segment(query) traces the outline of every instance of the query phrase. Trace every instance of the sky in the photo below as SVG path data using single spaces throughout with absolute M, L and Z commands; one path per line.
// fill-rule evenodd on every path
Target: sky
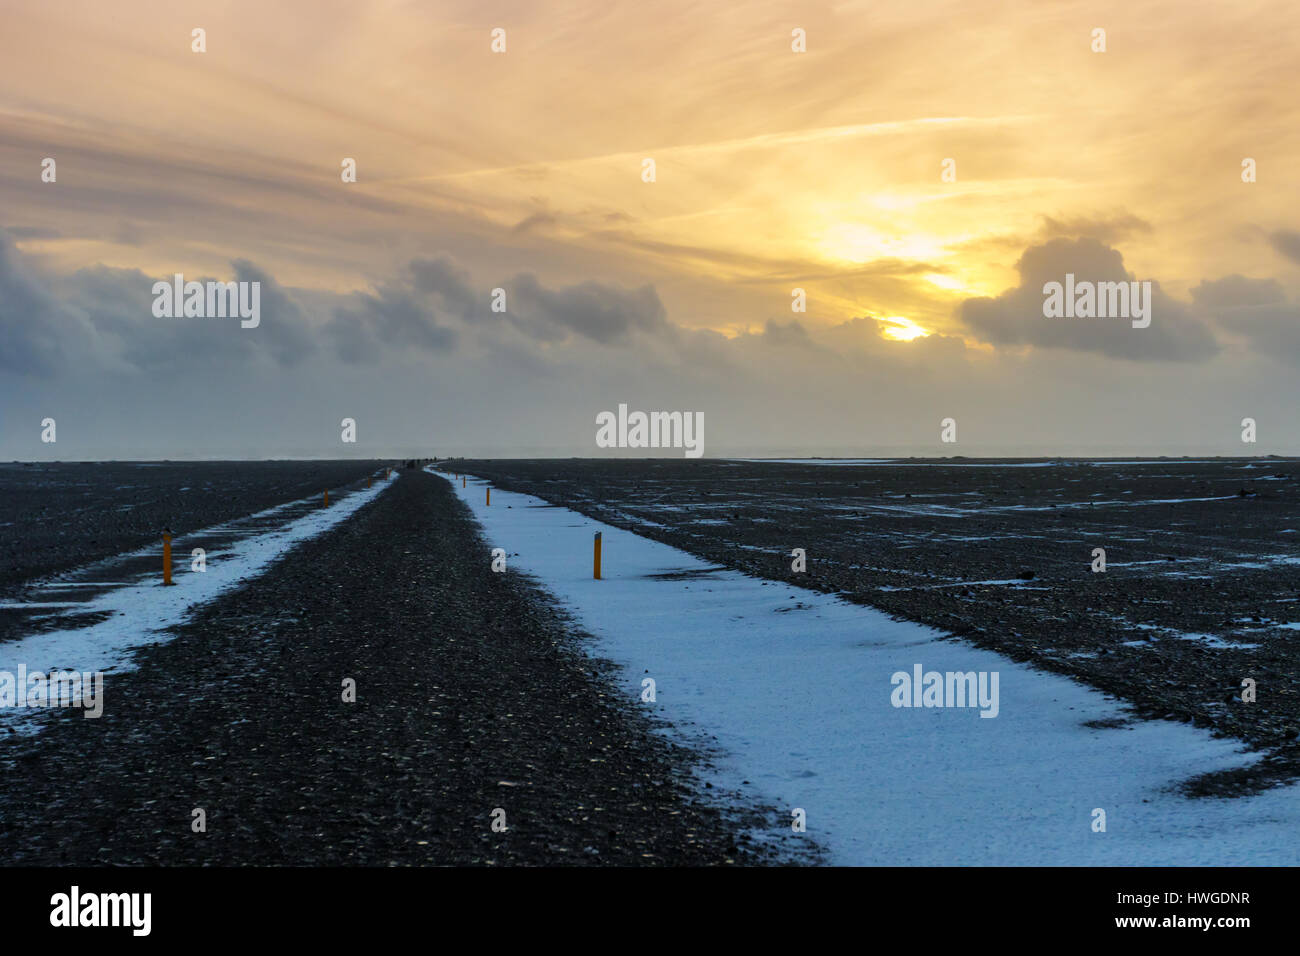
M 1300 98 L 1296 98 L 1300 8 L 1288 2 L 715 2 L 194 2 L 0 2 L 0 459 L 642 455 L 596 446 L 596 415 L 619 408 L 702 413 L 705 455 L 1300 455 Z M 180 272 L 187 280 L 260 282 L 261 321 L 155 316 L 153 285 Z M 1043 315 L 1043 286 L 1075 280 L 1150 282 L 1151 322 Z M 356 420 L 356 443 L 342 442 L 341 419 Z M 1256 421 L 1256 443 L 1242 442 L 1242 419 Z M 56 442 L 42 442 L 44 419 L 56 420 Z

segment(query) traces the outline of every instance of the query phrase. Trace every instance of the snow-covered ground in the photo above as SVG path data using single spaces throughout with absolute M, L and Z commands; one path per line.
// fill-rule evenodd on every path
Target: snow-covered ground
M 624 665 L 627 700 L 659 711 L 689 743 L 703 741 L 720 750 L 707 779 L 783 809 L 806 812 L 807 834 L 784 827 L 769 838 L 819 841 L 835 864 L 962 865 L 1255 865 L 1300 863 L 1300 789 L 1293 786 L 1245 799 L 1188 799 L 1171 791 L 1172 785 L 1198 774 L 1251 763 L 1238 744 L 1176 722 L 1138 721 L 1103 729 L 1085 724 L 1126 719 L 1124 707 L 1104 694 L 944 636 L 939 632 L 828 595 L 715 568 L 685 553 L 528 496 L 493 489 L 491 507 L 485 506 L 483 481 L 456 490 L 483 525 L 489 545 L 506 549 L 510 568 L 534 575 L 598 640 L 592 652 Z M 919 666 L 930 672 L 998 672 L 998 714 L 990 720 L 971 707 L 894 707 L 892 675 Z M 603 535 L 603 581 L 592 580 L 592 537 Z M 644 678 L 655 680 L 656 703 L 641 702 Z M 1105 832 L 1093 831 L 1098 809 L 1105 812 Z
M 104 672 L 106 709 L 112 706 L 111 674 L 133 669 L 133 650 L 173 638 L 167 629 L 182 623 L 194 606 L 209 602 L 225 591 L 253 579 L 295 545 L 335 527 L 385 490 L 397 474 L 385 479 L 376 478 L 372 486 L 337 497 L 329 508 L 316 508 L 277 527 L 231 540 L 229 545 L 208 554 L 205 572 L 191 571 L 190 551 L 181 546 L 174 551 L 173 587 L 163 587 L 159 574 L 135 582 L 106 582 L 119 586 L 84 602 L 60 604 L 61 610 L 77 609 L 77 613 L 109 613 L 107 620 L 84 627 L 55 630 L 0 644 L 0 671 L 15 675 L 24 664 L 27 673 L 57 671 Z M 0 708 L 0 725 L 21 733 L 38 733 L 41 723 L 33 718 L 45 712 L 42 708 Z M 185 535 L 185 541 L 241 532 L 224 525 Z M 306 499 L 262 511 L 240 522 L 258 521 L 305 503 Z M 133 554 L 152 553 L 161 555 L 157 545 Z M 32 604 L 10 604 L 21 607 L 37 606 Z

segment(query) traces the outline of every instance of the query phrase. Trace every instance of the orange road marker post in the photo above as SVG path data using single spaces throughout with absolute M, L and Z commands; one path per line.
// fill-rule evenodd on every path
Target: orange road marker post
M 602 536 L 601 532 L 596 532 L 594 538 L 593 567 L 593 578 L 597 580 L 601 579 Z
M 327 507 L 329 506 L 329 498 L 328 489 L 326 489 L 324 493 L 324 506 Z
M 465 476 L 461 476 L 462 483 L 462 487 L 464 488 L 466 487 L 465 480 L 466 482 Z
M 372 483 L 373 476 L 368 476 L 367 481 L 367 488 L 370 488 Z
M 163 535 L 163 585 L 170 586 L 174 585 L 172 577 L 171 535 L 169 530 L 164 530 Z

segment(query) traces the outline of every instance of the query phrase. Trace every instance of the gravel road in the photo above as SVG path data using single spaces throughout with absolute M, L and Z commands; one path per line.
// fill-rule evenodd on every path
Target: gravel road
M 701 757 L 666 741 L 610 680 L 609 666 L 583 653 L 583 637 L 520 575 L 491 573 L 489 551 L 467 511 L 442 479 L 412 469 L 342 526 L 297 548 L 262 577 L 202 608 L 172 643 L 143 650 L 138 670 L 106 679 L 104 717 L 88 721 L 72 710 L 55 712 L 41 735 L 0 741 L 0 860 L 7 864 L 289 864 L 293 865 L 702 864 L 775 862 L 745 835 L 746 823 L 779 821 L 775 808 L 737 808 L 737 796 L 696 789 L 691 769 Z M 356 703 L 342 701 L 344 678 L 356 680 Z M 206 833 L 192 832 L 195 808 L 206 812 Z M 505 833 L 491 829 L 496 809 L 505 810 Z

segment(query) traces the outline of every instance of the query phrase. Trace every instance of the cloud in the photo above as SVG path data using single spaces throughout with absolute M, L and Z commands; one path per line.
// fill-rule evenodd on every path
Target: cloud
M 260 282 L 260 301 L 261 319 L 257 331 L 262 333 L 257 344 L 266 350 L 273 361 L 283 366 L 294 366 L 317 349 L 317 338 L 311 323 L 291 294 L 268 273 L 247 260 L 240 259 L 233 261 L 236 282 Z
M 1064 281 L 1067 274 L 1074 274 L 1075 282 L 1128 281 L 1134 279 L 1124 268 L 1122 254 L 1094 238 L 1071 239 L 1057 238 L 1026 250 L 1016 265 L 1021 284 L 994 298 L 966 299 L 958 308 L 958 317 L 983 341 L 996 345 L 1055 348 L 1097 353 L 1116 358 L 1143 361 L 1202 361 L 1215 355 L 1220 349 L 1209 327 L 1192 309 L 1166 295 L 1154 280 L 1151 285 L 1151 326 L 1136 329 L 1125 318 L 1046 318 L 1043 313 L 1045 283 Z
M 795 347 L 806 348 L 811 346 L 812 342 L 805 327 L 797 320 L 792 320 L 786 323 L 770 319 L 766 322 L 762 338 L 766 344 L 779 347 Z
M 1300 232 L 1285 230 L 1278 230 L 1269 235 L 1269 242 L 1277 252 L 1293 263 L 1300 264 Z
M 260 281 L 261 325 L 255 330 L 240 329 L 238 319 L 159 318 L 152 315 L 153 286 L 160 278 L 139 271 L 93 266 L 57 278 L 41 272 L 5 238 L 0 235 L 0 369 L 40 377 L 92 375 L 106 371 L 149 372 L 223 366 L 245 367 L 263 361 L 282 367 L 294 365 L 316 349 L 310 323 L 288 293 L 269 275 L 243 259 L 232 263 L 236 281 Z M 186 276 L 205 283 L 211 277 Z
M 1274 279 L 1256 279 L 1232 275 L 1216 280 L 1203 282 L 1191 290 L 1194 300 L 1212 312 L 1221 327 L 1242 337 L 1253 351 L 1288 364 L 1300 365 L 1300 304 L 1288 301 L 1282 286 Z
M 1300 365 L 1300 305 L 1292 302 L 1268 306 L 1240 307 L 1221 314 L 1220 321 L 1224 327 L 1244 337 L 1255 352 L 1273 359 L 1292 365 Z
M 154 372 L 254 366 L 262 363 L 284 368 L 298 363 L 316 347 L 300 311 L 274 280 L 247 261 L 234 262 L 235 281 L 261 281 L 260 326 L 256 329 L 241 329 L 239 318 L 158 318 L 152 314 L 154 282 L 171 277 L 150 276 L 138 270 L 113 269 L 99 266 L 76 271 L 63 282 L 65 303 L 84 319 L 85 331 L 67 352 L 79 363 L 104 364 L 126 371 Z M 210 282 L 212 277 L 186 275 L 186 281 Z M 90 371 L 71 367 L 73 373 Z
M 387 342 L 399 341 L 397 330 L 388 327 L 400 317 L 425 329 L 420 339 L 409 343 L 435 349 L 451 348 L 455 343 L 454 330 L 438 326 L 437 314 L 485 328 L 485 321 L 502 320 L 528 340 L 560 343 L 574 335 L 608 346 L 629 344 L 637 334 L 660 334 L 674 339 L 682 330 L 668 321 L 666 311 L 653 285 L 630 290 L 592 280 L 560 289 L 547 288 L 533 273 L 519 273 L 500 285 L 506 290 L 506 313 L 491 312 L 491 289 L 476 285 L 469 273 L 445 255 L 432 259 L 414 259 L 408 264 L 406 279 L 382 286 L 377 295 L 361 295 L 359 304 L 336 310 L 333 334 L 352 362 L 373 351 L 358 338 L 358 329 L 341 329 L 340 323 L 360 324 Z
M 470 275 L 447 256 L 441 256 L 435 259 L 416 259 L 409 262 L 408 269 L 414 279 L 414 287 L 417 292 L 438 297 L 444 309 L 466 320 L 481 314 L 494 315 L 486 307 L 486 298 L 475 289 Z
M 1149 233 L 1152 229 L 1150 222 L 1130 213 L 1125 213 L 1107 217 L 1089 217 L 1085 216 L 1063 217 L 1041 216 L 1043 221 L 1042 234 L 1044 238 L 1072 237 L 1077 238 L 1093 238 L 1108 244 L 1135 233 Z
M 628 290 L 602 283 L 590 281 L 553 291 L 546 289 L 531 272 L 514 276 L 508 285 L 509 314 L 518 328 L 542 340 L 559 341 L 573 333 L 606 345 L 628 343 L 635 333 L 671 332 L 665 310 L 653 285 L 646 285 L 634 290 Z
M 283 369 L 299 364 L 324 350 L 348 365 L 378 364 L 397 354 L 440 354 L 456 350 L 462 338 L 454 322 L 491 332 L 496 340 L 484 343 L 499 350 L 530 343 L 586 340 L 604 346 L 629 346 L 640 336 L 656 336 L 671 348 L 685 333 L 670 321 L 653 285 L 630 289 L 593 281 L 560 288 L 547 287 L 532 273 L 520 273 L 501 284 L 508 289 L 507 313 L 492 313 L 489 287 L 477 285 L 469 273 L 447 256 L 412 259 L 392 277 L 366 292 L 340 294 L 314 289 L 286 289 L 265 269 L 244 258 L 231 263 L 235 281 L 260 283 L 261 322 L 256 329 L 241 329 L 237 320 L 209 318 L 161 319 L 152 314 L 154 283 L 171 276 L 150 276 L 141 271 L 95 266 L 57 277 L 43 272 L 0 231 L 0 370 L 30 376 L 77 375 L 114 369 L 120 372 L 236 368 L 262 363 Z M 212 277 L 186 274 L 185 279 L 207 283 Z
M 553 228 L 558 225 L 558 219 L 552 214 L 548 212 L 538 212 L 530 215 L 521 220 L 512 227 L 511 232 L 515 234 L 524 234 L 534 230 L 541 231 Z
M 69 317 L 63 307 L 44 289 L 30 272 L 10 240 L 0 233 L 0 370 L 27 376 L 52 373 L 61 355 L 59 331 L 69 323 Z
M 1213 308 L 1226 308 L 1275 304 L 1287 300 L 1281 285 L 1274 279 L 1254 279 L 1235 274 L 1215 280 L 1204 280 L 1191 290 L 1192 299 L 1199 304 Z
M 18 240 L 47 240 L 60 238 L 62 234 L 57 230 L 44 227 L 28 227 L 12 226 L 2 231 Z
M 397 350 L 412 348 L 435 352 L 448 351 L 455 347 L 458 337 L 455 330 L 439 324 L 435 315 L 417 295 L 397 284 L 386 284 L 377 290 L 377 294 L 360 293 L 355 296 L 356 305 L 352 307 L 341 306 L 335 309 L 332 320 L 326 331 L 338 350 L 338 356 L 348 363 L 369 363 L 379 359 L 386 348 Z

